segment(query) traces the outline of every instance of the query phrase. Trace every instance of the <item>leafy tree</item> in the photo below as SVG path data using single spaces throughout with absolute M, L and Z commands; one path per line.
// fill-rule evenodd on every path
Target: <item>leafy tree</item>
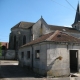
M 0 44 L 0 56 L 2 56 L 2 50 L 1 41 Z

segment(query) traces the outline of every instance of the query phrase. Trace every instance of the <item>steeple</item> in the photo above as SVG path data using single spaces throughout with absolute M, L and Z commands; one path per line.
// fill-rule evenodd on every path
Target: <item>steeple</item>
M 78 4 L 76 14 L 74 24 L 78 22 L 80 22 L 80 6 L 78 1 Z
M 80 31 L 80 6 L 78 1 L 78 3 L 76 13 L 75 19 L 73 25 L 72 23 L 72 27 Z

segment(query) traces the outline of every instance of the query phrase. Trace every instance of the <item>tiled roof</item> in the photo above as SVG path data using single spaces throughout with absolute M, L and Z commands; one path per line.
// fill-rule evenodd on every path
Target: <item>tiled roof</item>
M 65 32 L 76 33 L 80 33 L 79 31 L 74 28 L 67 27 L 61 26 L 49 25 L 50 29 L 55 31 L 58 30 Z
M 33 24 L 34 26 L 34 23 L 28 22 L 20 22 L 13 27 L 10 29 L 17 28 L 28 28 L 32 26 Z
M 0 42 L 2 47 L 3 46 L 5 46 L 8 50 L 9 44 L 8 42 Z
M 55 32 L 51 32 L 53 33 L 46 34 L 41 37 L 30 42 L 22 46 L 23 47 L 29 45 L 38 43 L 44 41 Z
M 23 47 L 31 45 L 45 41 L 49 41 L 58 42 L 68 42 L 72 43 L 70 42 L 76 43 L 80 43 L 80 39 L 74 37 L 65 33 L 58 30 L 57 31 L 49 33 L 50 34 L 46 34 L 41 37 L 30 42 L 20 47 Z
M 80 33 L 79 31 L 74 28 L 72 28 L 61 26 L 51 25 L 47 25 L 51 28 L 49 29 L 54 31 L 58 30 L 66 32 L 75 33 Z M 29 28 L 35 24 L 36 23 L 28 22 L 20 22 L 13 27 L 10 29 L 19 28 L 27 28 L 25 29 Z

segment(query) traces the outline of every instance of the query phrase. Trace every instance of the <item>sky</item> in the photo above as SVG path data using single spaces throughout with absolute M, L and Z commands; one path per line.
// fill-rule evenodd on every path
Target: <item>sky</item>
M 72 0 L 68 0 L 74 8 L 74 9 L 68 4 L 66 0 L 0 0 L 0 42 L 9 42 L 9 35 L 11 31 L 10 29 L 15 25 L 21 21 L 32 22 L 37 22 L 41 17 L 42 16 L 47 23 L 53 25 L 57 25 L 62 26 L 71 27 L 71 26 L 73 23 L 75 18 L 76 10 L 78 3 L 78 1 L 80 2 L 79 0 Z

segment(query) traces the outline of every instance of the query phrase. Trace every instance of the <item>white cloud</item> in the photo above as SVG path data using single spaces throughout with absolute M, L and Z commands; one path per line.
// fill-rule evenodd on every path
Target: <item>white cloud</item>
M 64 27 L 73 27 L 69 25 L 68 25 L 64 25 Z

